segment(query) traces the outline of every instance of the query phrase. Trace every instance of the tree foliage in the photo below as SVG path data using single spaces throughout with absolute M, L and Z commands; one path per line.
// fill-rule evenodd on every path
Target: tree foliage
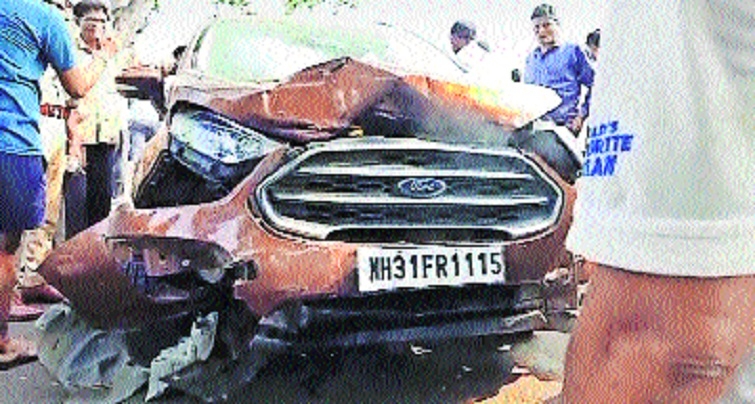
M 223 4 L 227 4 L 233 6 L 246 6 L 250 3 L 249 2 L 248 0 L 214 0 L 218 3 Z
M 338 6 L 355 7 L 358 1 L 359 0 L 285 0 L 287 8 L 290 12 L 298 8 L 305 7 L 311 9 L 319 5 L 323 5 L 327 4 L 333 6 Z
M 337 7 L 341 7 L 343 6 L 352 8 L 357 6 L 359 0 L 282 0 L 285 1 L 287 10 L 290 12 L 303 7 L 311 9 L 319 5 L 328 5 Z M 246 6 L 249 4 L 249 0 L 215 0 L 216 3 L 221 4 L 225 4 L 233 6 Z M 160 0 L 153 0 L 153 9 L 158 9 L 160 6 Z

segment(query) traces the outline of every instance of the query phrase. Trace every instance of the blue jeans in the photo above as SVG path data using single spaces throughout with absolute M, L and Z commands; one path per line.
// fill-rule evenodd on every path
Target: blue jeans
M 0 233 L 19 233 L 24 230 L 36 228 L 43 223 L 45 212 L 45 192 L 46 184 L 44 162 L 43 156 L 22 156 L 10 154 L 0 152 Z

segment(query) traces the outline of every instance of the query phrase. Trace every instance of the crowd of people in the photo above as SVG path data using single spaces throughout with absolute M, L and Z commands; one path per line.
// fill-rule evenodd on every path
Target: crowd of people
M 568 403 L 613 402 L 712 402 L 731 388 L 736 371 L 751 349 L 755 327 L 754 271 L 755 249 L 755 50 L 755 5 L 743 0 L 667 0 L 612 0 L 607 26 L 589 33 L 583 46 L 561 40 L 557 10 L 549 4 L 538 5 L 529 17 L 538 46 L 527 57 L 522 76 L 503 68 L 501 75 L 554 89 L 563 102 L 544 117 L 578 134 L 587 127 L 587 141 L 621 135 L 622 144 L 611 171 L 587 171 L 577 182 L 579 196 L 567 244 L 571 251 L 586 258 L 591 286 L 567 352 L 563 400 Z M 106 0 L 79 0 L 73 8 L 63 0 L 17 0 L 0 3 L 0 369 L 6 369 L 35 355 L 33 343 L 8 336 L 8 321 L 32 318 L 40 313 L 24 304 L 35 299 L 54 301 L 64 298 L 32 272 L 60 227 L 63 179 L 67 170 L 74 184 L 82 166 L 80 201 L 67 201 L 65 219 L 87 226 L 108 215 L 113 199 L 123 188 L 122 162 L 125 123 L 119 119 L 123 101 L 115 92 L 113 76 L 134 60 L 107 32 L 112 10 Z M 491 50 L 479 37 L 473 22 L 459 21 L 451 27 L 451 52 L 465 69 L 472 70 Z M 618 150 L 588 149 L 587 164 Z M 606 33 L 599 74 L 595 73 L 602 33 Z M 67 13 L 77 28 L 66 24 Z M 85 219 L 75 219 L 77 207 Z

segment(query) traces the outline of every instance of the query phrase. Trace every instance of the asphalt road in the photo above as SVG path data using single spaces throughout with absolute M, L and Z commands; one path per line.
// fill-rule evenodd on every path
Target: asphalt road
M 229 402 L 292 403 L 455 403 L 470 402 L 496 395 L 501 387 L 513 380 L 507 370 L 511 364 L 511 355 L 494 347 L 474 347 L 467 344 L 437 348 L 431 352 L 425 351 L 420 354 L 410 349 L 366 349 L 337 352 L 317 357 L 303 356 L 285 357 L 264 369 L 257 380 L 237 396 L 229 398 Z M 0 403 L 48 403 L 83 402 L 85 396 L 70 396 L 59 383 L 55 382 L 39 362 L 34 362 L 0 373 Z M 11 323 L 11 335 L 24 335 L 31 339 L 38 338 L 32 323 Z M 174 396 L 152 402 L 165 403 L 196 402 L 184 396 Z M 143 402 L 144 390 L 126 402 L 131 403 Z

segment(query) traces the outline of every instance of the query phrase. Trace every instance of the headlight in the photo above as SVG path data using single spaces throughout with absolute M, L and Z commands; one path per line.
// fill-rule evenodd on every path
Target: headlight
M 240 165 L 260 159 L 281 145 L 263 134 L 253 130 L 221 115 L 205 110 L 195 110 L 176 113 L 171 120 L 170 131 L 172 136 L 171 145 L 171 152 L 181 161 L 199 174 L 217 180 L 223 181 L 234 174 L 233 166 Z

